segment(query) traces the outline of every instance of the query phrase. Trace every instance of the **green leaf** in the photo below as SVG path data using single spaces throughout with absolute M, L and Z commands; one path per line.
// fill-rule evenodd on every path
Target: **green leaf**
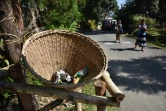
M 6 59 L 4 60 L 7 65 L 9 65 L 9 61 Z
M 4 59 L 3 58 L 0 54 L 0 59 Z

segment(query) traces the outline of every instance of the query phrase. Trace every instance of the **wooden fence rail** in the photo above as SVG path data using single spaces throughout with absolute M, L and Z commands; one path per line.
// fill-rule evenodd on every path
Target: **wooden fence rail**
M 57 88 L 48 87 L 44 86 L 39 86 L 27 84 L 21 84 L 13 82 L 0 82 L 0 90 L 4 90 L 9 91 L 21 93 L 32 94 L 44 96 L 50 96 L 54 98 L 58 98 L 68 100 L 68 101 L 79 102 L 87 104 L 92 104 L 99 105 L 103 104 L 104 105 L 109 105 L 115 107 L 119 107 L 119 105 L 120 103 L 115 101 L 115 99 L 111 97 L 94 96 L 89 95 L 87 94 L 76 92 L 71 91 L 63 89 Z
M 42 86 L 32 85 L 24 83 L 12 82 L 7 82 L 1 81 L 3 79 L 11 75 L 10 73 L 11 68 L 9 68 L 14 66 L 12 65 L 1 69 L 0 68 L 0 90 L 16 92 L 20 94 L 40 95 L 43 96 L 50 96 L 54 98 L 62 99 L 70 101 L 88 104 L 101 105 L 116 107 L 118 107 L 120 106 L 120 102 L 124 99 L 125 96 L 114 83 L 111 79 L 110 76 L 110 74 L 106 71 L 104 72 L 102 77 L 100 78 L 106 83 L 106 87 L 108 91 L 112 96 L 113 97 L 95 96 L 73 91 L 60 88 L 49 87 L 47 86 Z

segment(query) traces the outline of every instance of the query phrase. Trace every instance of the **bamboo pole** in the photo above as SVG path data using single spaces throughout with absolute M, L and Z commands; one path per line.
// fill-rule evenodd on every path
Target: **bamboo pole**
M 106 71 L 105 71 L 102 76 L 101 79 L 102 77 L 102 81 L 103 79 L 106 83 L 106 87 L 110 94 L 114 97 L 117 102 L 121 102 L 124 98 L 125 96 L 114 83 L 110 77 L 110 74 Z
M 106 96 L 106 83 L 103 81 L 99 80 L 95 82 L 94 81 L 95 91 L 96 95 L 101 96 Z M 100 104 L 102 105 L 97 105 L 97 111 L 106 111 L 106 105 L 104 105 Z
M 80 102 L 76 102 L 75 105 L 75 110 L 78 111 L 82 111 L 82 104 Z M 78 88 L 73 91 L 78 92 L 80 92 L 81 94 L 82 90 L 81 88 Z
M 38 86 L 27 84 L 20 84 L 12 82 L 11 83 L 9 82 L 0 82 L 0 90 L 15 91 L 19 93 L 33 94 L 45 96 L 50 96 L 56 98 L 64 99 L 70 101 L 83 103 L 87 104 L 91 104 L 100 105 L 100 104 L 113 106 L 114 107 L 119 107 L 119 105 L 120 103 L 115 101 L 114 98 L 110 97 L 93 96 L 86 94 L 75 92 L 64 89 L 59 88 L 55 88 L 43 86 Z

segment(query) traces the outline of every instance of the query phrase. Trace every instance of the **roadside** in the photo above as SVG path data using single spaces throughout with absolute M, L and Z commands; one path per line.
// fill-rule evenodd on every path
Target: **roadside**
M 158 41 L 154 41 L 150 40 L 147 38 L 147 44 L 153 45 L 153 46 L 164 49 L 165 51 L 166 49 L 166 44 L 163 44 Z M 132 34 L 124 34 L 123 36 L 134 39 L 137 39 L 135 38 L 137 37 Z

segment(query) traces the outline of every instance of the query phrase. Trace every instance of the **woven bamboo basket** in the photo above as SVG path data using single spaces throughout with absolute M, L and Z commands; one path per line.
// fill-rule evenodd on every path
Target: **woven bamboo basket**
M 104 70 L 105 71 L 107 67 L 107 62 L 106 57 L 102 49 L 98 44 L 98 43 L 94 41 L 88 37 L 82 34 L 74 32 L 58 30 L 48 30 L 46 31 L 40 32 L 33 35 L 29 38 L 26 41 L 23 46 L 22 54 L 22 58 L 25 65 L 29 70 L 29 71 L 33 74 L 46 85 L 52 86 L 57 88 L 72 89 L 78 88 L 95 80 L 101 77 Z M 58 71 L 59 70 L 63 70 L 73 76 L 79 71 L 85 68 L 86 67 L 88 67 L 90 71 L 89 72 L 82 82 L 75 84 L 66 85 L 62 84 L 58 84 L 51 81 L 54 72 Z

